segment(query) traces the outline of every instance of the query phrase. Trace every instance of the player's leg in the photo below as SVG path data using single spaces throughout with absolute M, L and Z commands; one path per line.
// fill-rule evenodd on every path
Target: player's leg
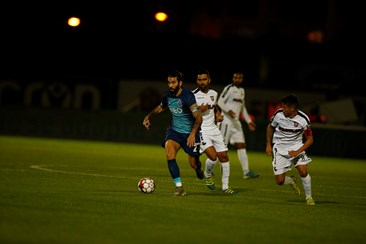
M 235 191 L 234 190 L 230 188 L 229 180 L 230 174 L 230 162 L 228 154 L 228 149 L 227 144 L 224 139 L 224 138 L 221 133 L 218 133 L 214 138 L 213 142 L 215 149 L 216 150 L 218 159 L 220 163 L 222 176 L 222 191 L 226 194 L 239 194 L 239 192 Z
M 300 195 L 300 189 L 298 185 L 294 176 L 286 176 L 286 173 L 290 170 L 292 165 L 291 161 L 287 158 L 278 153 L 277 154 L 277 150 L 273 149 L 273 158 L 272 163 L 275 180 L 278 185 L 289 185 L 293 188 L 294 192 L 298 195 Z
M 180 170 L 176 160 L 176 156 L 178 152 L 181 147 L 180 145 L 181 143 L 181 139 L 180 135 L 176 132 L 172 130 L 168 129 L 167 133 L 166 134 L 164 146 L 167 160 L 168 168 L 171 176 L 175 185 L 175 191 L 173 195 L 176 196 L 182 196 L 186 195 L 185 191 L 183 188 L 182 180 L 181 179 Z
M 176 155 L 180 147 L 180 145 L 176 142 L 172 140 L 167 140 L 165 143 L 165 147 L 169 171 L 175 185 L 175 192 L 172 194 L 176 196 L 181 196 L 186 195 L 185 190 L 184 190 L 181 178 L 179 167 L 176 160 Z
M 213 144 L 213 139 L 210 135 L 203 133 L 201 134 L 200 151 L 205 153 L 207 157 L 206 161 L 205 162 L 205 178 L 212 177 L 212 171 L 217 161 L 217 154 Z
M 197 178 L 202 179 L 204 178 L 204 173 L 202 169 L 202 165 L 200 161 L 199 155 L 191 156 L 193 155 L 188 154 L 188 159 L 191 166 L 194 169 L 196 173 Z
M 206 143 L 204 146 L 204 153 L 206 154 L 207 158 L 205 162 L 205 166 L 204 177 L 206 185 L 210 190 L 215 190 L 215 185 L 214 181 L 212 177 L 212 171 L 216 163 L 217 157 L 217 155 L 214 146 L 211 144 L 213 143 Z
M 245 179 L 249 179 L 256 178 L 260 176 L 260 174 L 249 170 L 249 161 L 247 153 L 246 144 L 243 130 L 241 126 L 242 125 L 233 127 L 231 131 L 232 137 L 231 135 L 231 140 L 235 145 L 237 151 L 237 155 L 243 170 L 243 178 Z
M 295 166 L 298 171 L 300 175 L 303 187 L 305 194 L 307 205 L 315 205 L 315 202 L 312 197 L 312 188 L 311 177 L 309 173 L 308 172 L 308 163 L 312 162 L 311 161 L 311 159 L 307 157 L 307 156 L 304 152 L 299 158 Z
M 218 152 L 218 155 L 220 163 L 222 175 L 222 190 L 224 191 L 229 188 L 230 167 L 229 156 L 228 158 L 227 151 L 221 151 L 223 152 Z
M 190 166 L 195 170 L 197 177 L 197 178 L 202 179 L 204 178 L 204 173 L 202 169 L 202 165 L 200 161 L 200 154 L 201 156 L 200 147 L 200 136 L 201 135 L 197 134 L 195 139 L 196 143 L 194 147 L 189 147 L 187 144 L 187 140 L 189 135 L 184 134 L 180 134 L 182 138 L 183 138 L 181 143 L 180 144 L 185 152 L 187 153 Z

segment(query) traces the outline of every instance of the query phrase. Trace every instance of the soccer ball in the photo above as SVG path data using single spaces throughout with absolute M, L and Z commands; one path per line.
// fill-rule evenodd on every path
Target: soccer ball
M 154 192 L 155 188 L 155 184 L 154 180 L 148 177 L 143 177 L 145 178 L 140 179 L 138 183 L 138 188 L 140 192 L 145 194 L 149 194 L 153 192 Z

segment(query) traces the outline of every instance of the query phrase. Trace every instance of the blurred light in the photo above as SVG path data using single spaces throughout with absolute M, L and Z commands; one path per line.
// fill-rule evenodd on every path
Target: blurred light
M 80 25 L 80 19 L 77 17 L 70 17 L 68 20 L 68 25 L 72 27 L 76 27 Z
M 307 36 L 308 41 L 313 43 L 317 43 L 319 44 L 323 43 L 323 32 L 319 30 L 312 30 L 314 31 L 310 31 Z
M 167 20 L 168 16 L 166 13 L 162 12 L 157 12 L 155 15 L 155 19 L 160 22 L 163 22 Z

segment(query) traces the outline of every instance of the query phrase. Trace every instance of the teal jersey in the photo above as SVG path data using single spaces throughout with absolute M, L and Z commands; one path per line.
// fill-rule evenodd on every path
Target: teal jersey
M 194 124 L 195 120 L 190 109 L 190 106 L 196 103 L 195 97 L 192 91 L 185 88 L 183 88 L 182 93 L 176 98 L 169 90 L 165 93 L 162 100 L 161 105 L 164 108 L 168 107 L 170 111 L 172 116 L 170 126 L 173 130 L 177 132 L 186 134 L 190 134 Z

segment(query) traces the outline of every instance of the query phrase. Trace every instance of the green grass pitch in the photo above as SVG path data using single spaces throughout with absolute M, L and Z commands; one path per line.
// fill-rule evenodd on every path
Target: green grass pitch
M 176 197 L 170 196 L 174 189 L 167 167 L 164 151 L 159 145 L 146 145 L 104 142 L 31 138 L 0 136 L 0 243 L 192 243 L 364 243 L 366 239 L 366 160 L 330 158 L 309 155 L 313 160 L 309 167 L 312 178 L 313 196 L 316 202 L 316 206 L 306 206 L 304 195 L 296 196 L 290 186 L 279 186 L 275 184 L 271 166 L 271 159 L 262 152 L 248 152 L 251 170 L 260 172 L 261 176 L 257 179 L 243 180 L 241 170 L 235 150 L 230 149 L 231 173 L 230 186 L 241 193 L 237 196 L 224 195 L 220 191 L 221 186 L 220 171 L 217 164 L 214 178 L 218 189 L 213 192 L 206 187 L 203 181 L 196 178 L 194 170 L 189 167 L 186 154 L 180 150 L 178 157 L 183 182 L 187 192 L 186 197 Z M 151 194 L 141 194 L 137 187 L 138 180 L 145 176 L 152 177 L 156 183 L 156 190 Z M 297 170 L 290 172 L 298 177 Z M 202 163 L 207 158 L 202 155 Z

